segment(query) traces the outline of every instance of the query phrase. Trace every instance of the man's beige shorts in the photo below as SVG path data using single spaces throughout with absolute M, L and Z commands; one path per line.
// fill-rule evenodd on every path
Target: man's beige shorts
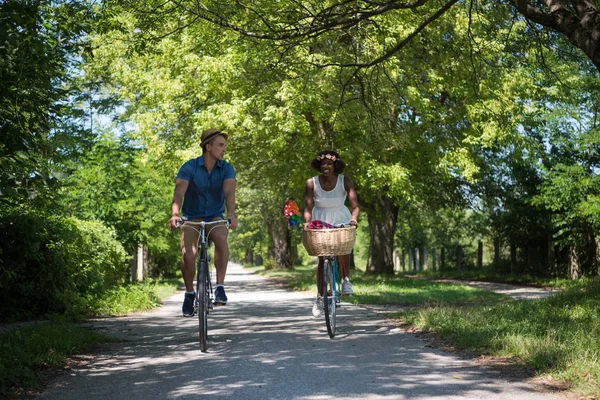
M 180 248 L 188 247 L 192 246 L 196 246 L 199 236 L 199 231 L 201 227 L 196 225 L 186 225 L 184 224 L 181 229 L 180 242 Z M 219 226 L 224 226 L 226 223 L 221 223 L 206 227 L 206 231 L 209 239 L 210 239 L 210 231 L 213 229 L 224 229 Z M 190 221 L 195 222 L 205 221 L 203 218 L 190 219 Z M 224 218 L 218 217 L 213 218 L 209 220 L 211 221 L 221 220 Z

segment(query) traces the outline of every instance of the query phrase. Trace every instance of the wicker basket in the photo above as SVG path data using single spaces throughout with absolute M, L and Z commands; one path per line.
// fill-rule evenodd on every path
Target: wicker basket
M 350 254 L 354 245 L 356 237 L 356 227 L 344 227 L 346 228 L 324 229 L 304 229 L 302 233 L 302 238 L 303 244 L 310 256 L 333 256 Z

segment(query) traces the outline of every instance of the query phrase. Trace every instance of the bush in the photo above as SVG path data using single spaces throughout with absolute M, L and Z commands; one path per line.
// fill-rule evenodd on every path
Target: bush
M 23 208 L 9 211 L 0 210 L 0 320 L 30 319 L 55 313 L 78 312 L 82 310 L 84 295 L 101 292 L 109 286 L 123 281 L 128 271 L 126 254 L 122 246 L 115 238 L 114 232 L 97 221 L 86 222 L 71 218 L 30 209 Z

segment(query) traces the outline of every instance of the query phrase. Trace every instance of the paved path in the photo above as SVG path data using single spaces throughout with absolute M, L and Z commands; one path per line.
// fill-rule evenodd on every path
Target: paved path
M 91 355 L 78 357 L 69 370 L 52 380 L 44 393 L 32 397 L 46 399 L 202 399 L 300 399 L 313 400 L 344 399 L 492 399 L 553 400 L 563 399 L 562 395 L 540 392 L 523 377 L 515 378 L 493 369 L 483 367 L 475 361 L 439 351 L 413 335 L 397 329 L 375 312 L 346 304 L 340 309 L 338 320 L 339 333 L 333 341 L 327 336 L 324 320 L 311 318 L 312 297 L 305 293 L 292 292 L 267 284 L 265 279 L 245 271 L 236 265 L 231 265 L 228 275 L 228 305 L 217 309 L 210 319 L 209 332 L 211 336 L 208 353 L 200 353 L 197 340 L 197 319 L 180 317 L 182 292 L 171 298 L 163 306 L 151 312 L 90 322 L 93 327 L 121 340 L 100 347 Z

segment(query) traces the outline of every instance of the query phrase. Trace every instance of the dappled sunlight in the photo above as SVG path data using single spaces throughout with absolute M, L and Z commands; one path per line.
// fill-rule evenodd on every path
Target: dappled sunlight
M 209 319 L 209 341 L 207 354 L 199 351 L 197 318 L 185 318 L 181 316 L 182 291 L 168 299 L 162 308 L 121 318 L 109 318 L 86 323 L 120 341 L 103 346 L 98 355 L 78 365 L 71 376 L 48 393 L 48 398 L 78 398 L 76 387 L 84 384 L 86 398 L 180 398 L 213 396 L 217 398 L 261 399 L 270 398 L 318 399 L 351 398 L 392 399 L 415 398 L 504 398 L 506 381 L 476 366 L 473 362 L 426 347 L 426 343 L 386 322 L 380 314 L 346 303 L 338 307 L 338 333 L 333 340 L 327 334 L 324 319 L 311 317 L 312 295 L 272 288 L 261 278 L 233 269 L 227 278 L 228 306 L 215 308 Z M 518 390 L 532 393 L 526 384 Z

